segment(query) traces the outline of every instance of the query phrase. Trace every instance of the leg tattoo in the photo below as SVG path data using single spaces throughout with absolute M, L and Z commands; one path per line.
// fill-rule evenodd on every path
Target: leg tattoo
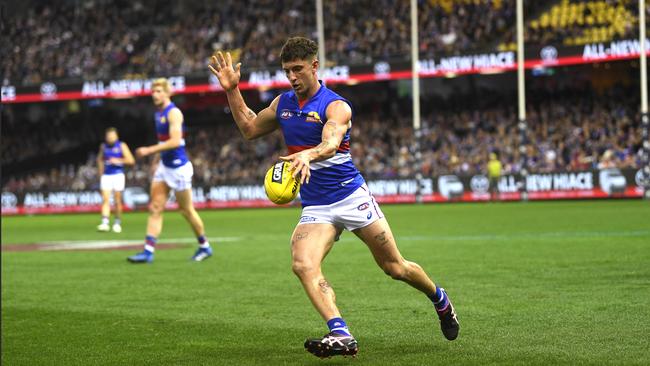
M 389 239 L 387 236 L 386 231 L 382 231 L 381 233 L 374 236 L 375 240 L 376 240 L 381 244 L 379 245 L 383 246 L 389 243 Z

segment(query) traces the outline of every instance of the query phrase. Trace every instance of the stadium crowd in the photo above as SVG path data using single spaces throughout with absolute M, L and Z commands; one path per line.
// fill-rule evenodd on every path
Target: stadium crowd
M 562 0 L 557 3 L 528 23 L 526 39 L 530 42 L 538 44 L 548 44 L 581 45 L 591 43 L 606 42 L 614 38 L 628 38 L 635 37 L 638 32 L 637 22 L 638 10 L 638 1 L 630 0 L 603 1 L 589 0 L 576 1 Z M 650 8 L 646 8 L 646 14 Z
M 61 79 L 95 79 L 141 77 L 160 75 L 204 73 L 209 57 L 217 50 L 229 50 L 250 69 L 277 66 L 279 50 L 289 34 L 317 38 L 314 1 L 273 0 L 182 1 L 169 3 L 159 0 L 73 1 L 57 0 L 45 2 L 28 0 L 5 21 L 5 37 L 0 38 L 0 49 L 5 57 L 2 70 L 4 81 L 26 85 Z M 379 60 L 406 60 L 410 52 L 410 18 L 408 1 L 378 0 L 341 0 L 324 2 L 325 35 L 328 60 L 333 64 L 351 64 L 368 63 Z M 419 2 L 420 57 L 458 54 L 495 48 L 510 49 L 514 47 L 515 0 L 423 0 Z M 531 44 L 582 44 L 632 36 L 636 34 L 637 9 L 634 1 L 557 0 L 551 3 L 525 2 L 526 14 L 532 18 L 527 22 L 526 39 Z
M 618 88 L 599 96 L 588 88 L 549 92 L 539 91 L 531 97 L 528 110 L 528 149 L 526 155 L 528 165 L 531 172 L 570 171 L 610 167 L 627 168 L 640 168 L 641 135 L 636 100 L 625 96 L 634 93 Z M 425 176 L 448 174 L 466 175 L 485 172 L 489 153 L 496 152 L 504 166 L 504 173 L 518 173 L 522 168 L 522 157 L 519 151 L 519 134 L 516 121 L 516 111 L 503 102 L 499 104 L 486 103 L 471 109 L 461 101 L 467 97 L 457 96 L 458 101 L 432 102 L 436 109 L 424 114 L 421 144 L 423 154 L 422 169 Z M 358 111 L 352 131 L 352 152 L 355 163 L 366 177 L 371 179 L 412 177 L 415 172 L 415 144 L 408 98 L 392 99 L 384 94 L 376 98 L 352 99 Z M 242 138 L 229 118 L 214 124 L 190 129 L 188 136 L 188 151 L 195 168 L 194 185 L 242 184 L 256 184 L 261 182 L 266 170 L 285 150 L 281 134 L 277 132 L 259 140 L 247 141 Z M 3 182 L 3 190 L 15 192 L 44 189 L 94 189 L 99 184 L 95 164 L 95 148 L 84 163 L 78 165 L 66 164 L 44 171 L 11 177 Z M 148 161 L 141 161 L 127 173 L 129 185 L 146 186 L 150 175 Z M 99 131 L 96 142 L 103 138 Z M 3 157 L 6 144 L 3 138 Z M 31 149 L 27 143 L 23 148 Z
M 231 50 L 236 57 L 246 61 L 246 68 L 261 68 L 278 65 L 278 52 L 288 35 L 300 35 L 316 38 L 315 2 L 297 2 L 286 0 L 252 0 L 244 2 L 235 0 L 213 2 L 199 1 L 166 2 L 158 0 L 72 1 L 56 0 L 45 2 L 28 0 L 5 21 L 5 37 L 0 38 L 0 49 L 5 56 L 2 72 L 4 80 L 23 85 L 37 84 L 47 80 L 70 79 L 98 79 L 178 74 L 206 73 L 205 65 L 215 50 Z M 334 63 L 367 63 L 375 60 L 406 59 L 410 48 L 409 1 L 375 0 L 325 1 L 324 12 L 328 59 Z M 514 0 L 429 0 L 419 2 L 420 9 L 419 24 L 421 34 L 420 51 L 424 58 L 494 46 L 514 23 Z
M 159 0 L 73 1 L 57 0 L 43 2 L 28 0 L 5 21 L 5 37 L 0 38 L 0 49 L 5 58 L 2 71 L 4 81 L 25 85 L 37 84 L 47 80 L 127 78 L 160 75 L 204 73 L 209 57 L 217 50 L 229 50 L 250 69 L 277 66 L 279 50 L 287 36 L 298 35 L 317 38 L 314 1 L 273 0 L 182 1 L 169 3 Z M 324 2 L 325 31 L 327 56 L 330 64 L 363 64 L 381 60 L 406 60 L 410 52 L 410 18 L 408 1 L 378 0 L 340 0 Z M 419 2 L 420 57 L 431 57 L 495 49 L 497 45 L 504 49 L 514 48 L 515 0 L 423 0 Z M 636 35 L 636 9 L 632 0 L 615 1 L 560 0 L 552 3 L 526 2 L 526 14 L 532 18 L 527 23 L 526 39 L 530 44 L 583 44 Z

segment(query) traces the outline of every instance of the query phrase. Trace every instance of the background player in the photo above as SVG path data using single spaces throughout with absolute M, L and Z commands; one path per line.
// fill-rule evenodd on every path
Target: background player
M 435 305 L 444 336 L 451 341 L 457 337 L 459 328 L 454 309 L 444 290 L 434 284 L 418 264 L 405 260 L 399 252 L 389 225 L 368 189 L 363 178 L 352 163 L 349 151 L 352 113 L 350 103 L 320 83 L 317 77 L 318 64 L 316 43 L 303 37 L 292 37 L 283 46 L 280 57 L 284 70 L 293 90 L 276 97 L 269 106 L 257 114 L 248 108 L 238 88 L 241 62 L 233 66 L 230 53 L 218 53 L 209 67 L 219 80 L 226 93 L 235 121 L 243 136 L 250 140 L 270 133 L 278 128 L 282 130 L 290 155 L 281 159 L 291 162 L 295 174 L 300 175 L 303 210 L 301 218 L 292 235 L 291 242 L 293 271 L 299 278 L 313 305 L 327 323 L 330 332 L 321 339 L 307 340 L 304 345 L 308 351 L 320 357 L 336 355 L 354 355 L 357 351 L 357 342 L 352 336 L 335 303 L 335 295 L 332 288 L 321 272 L 321 263 L 344 228 L 353 232 L 368 246 L 379 266 L 392 278 L 404 281 L 427 295 Z
M 489 181 L 490 197 L 491 200 L 499 200 L 499 189 L 498 185 L 502 172 L 502 164 L 498 157 L 496 153 L 493 152 L 489 154 L 489 160 L 487 164 L 487 168 Z
M 148 219 L 144 250 L 128 259 L 131 263 L 149 263 L 153 261 L 157 239 L 162 230 L 163 220 L 162 214 L 171 190 L 173 190 L 181 213 L 191 226 L 197 238 L 199 247 L 192 257 L 193 261 L 202 261 L 212 256 L 212 250 L 205 234 L 203 221 L 193 206 L 191 184 L 193 173 L 193 167 L 186 154 L 184 137 L 185 127 L 182 113 L 171 100 L 171 87 L 167 79 L 161 78 L 154 81 L 152 85 L 152 99 L 157 110 L 154 117 L 159 144 L 137 148 L 136 157 L 155 156 L 152 165 L 155 169 L 151 185 L 151 192 L 150 213 Z
M 133 165 L 135 162 L 134 158 L 126 143 L 120 141 L 118 134 L 117 129 L 113 127 L 109 127 L 105 132 L 105 142 L 100 145 L 97 159 L 98 173 L 100 177 L 100 191 L 102 196 L 101 219 L 101 223 L 97 226 L 97 230 L 101 232 L 106 232 L 110 231 L 110 202 L 112 192 L 115 206 L 114 219 L 112 229 L 116 234 L 122 231 L 121 223 L 122 211 L 122 193 L 125 187 L 124 165 Z

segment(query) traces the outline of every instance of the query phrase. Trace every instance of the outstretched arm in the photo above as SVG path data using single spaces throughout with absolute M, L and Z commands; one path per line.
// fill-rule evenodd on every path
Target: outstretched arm
M 209 69 L 218 79 L 226 94 L 233 117 L 241 133 L 248 141 L 269 134 L 279 127 L 276 117 L 276 114 L 279 97 L 275 98 L 269 107 L 265 108 L 257 114 L 248 107 L 245 102 L 238 87 L 241 76 L 241 63 L 237 63 L 233 68 L 231 54 L 227 52 L 225 58 L 221 52 L 218 52 L 216 56 L 212 56 L 212 64 L 208 65 Z
M 181 145 L 181 141 L 183 137 L 182 129 L 183 117 L 182 113 L 178 108 L 174 108 L 169 111 L 168 117 L 169 129 L 169 139 L 165 142 L 154 145 L 142 147 L 136 149 L 136 157 L 142 157 L 157 153 L 162 151 L 175 149 Z
M 350 106 L 344 101 L 338 100 L 329 104 L 326 111 L 327 122 L 325 124 L 322 131 L 322 142 L 316 146 L 288 156 L 280 157 L 281 160 L 291 162 L 291 166 L 295 178 L 300 174 L 301 184 L 305 182 L 309 183 L 310 173 L 310 162 L 315 161 L 321 161 L 333 157 L 338 149 L 350 125 L 352 114 Z

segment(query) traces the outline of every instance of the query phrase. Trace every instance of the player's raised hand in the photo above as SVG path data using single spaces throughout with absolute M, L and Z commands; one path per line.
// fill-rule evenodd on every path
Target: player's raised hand
M 223 89 L 227 91 L 235 89 L 238 85 L 241 77 L 241 63 L 237 63 L 233 68 L 232 59 L 230 52 L 226 52 L 225 58 L 223 54 L 220 50 L 217 54 L 212 56 L 211 62 L 208 66 L 211 71 L 218 79 Z
M 308 185 L 310 178 L 310 160 L 308 156 L 302 153 L 296 153 L 286 156 L 278 157 L 283 161 L 290 162 L 290 169 L 295 179 L 300 179 L 301 186 L 305 181 Z

